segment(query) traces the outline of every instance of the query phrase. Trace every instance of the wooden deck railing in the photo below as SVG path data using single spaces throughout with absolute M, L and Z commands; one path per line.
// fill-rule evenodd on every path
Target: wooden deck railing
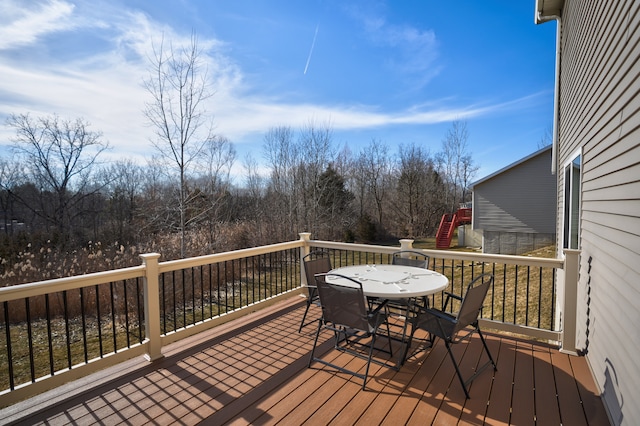
M 342 243 L 312 240 L 309 233 L 302 233 L 299 240 L 278 244 L 173 261 L 159 262 L 159 254 L 143 254 L 141 266 L 98 273 L 0 288 L 0 401 L 2 407 L 131 358 L 143 355 L 150 361 L 162 358 L 162 347 L 303 291 L 305 280 L 301 268 L 301 257 L 316 247 L 330 250 L 334 267 L 362 263 L 386 263 L 397 247 Z M 568 352 L 575 352 L 575 313 L 578 252 L 568 252 L 564 259 L 552 259 L 493 255 L 435 250 L 424 250 L 431 258 L 430 267 L 446 275 L 450 281 L 449 291 L 460 294 L 463 284 L 476 274 L 491 272 L 497 279 L 481 315 L 486 327 L 559 343 Z M 400 248 L 411 248 L 412 240 L 400 240 Z M 431 298 L 434 305 L 441 303 L 441 295 Z

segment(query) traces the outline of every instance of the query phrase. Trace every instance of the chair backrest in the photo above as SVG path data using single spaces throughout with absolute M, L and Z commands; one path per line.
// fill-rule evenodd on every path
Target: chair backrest
M 417 251 L 409 250 L 404 250 L 393 253 L 392 258 L 392 264 L 398 265 L 418 267 L 421 268 L 428 268 L 430 257 L 425 254 Z
M 457 323 L 454 331 L 460 330 L 476 322 L 480 314 L 485 298 L 494 278 L 492 274 L 484 274 L 475 278 L 468 286 L 461 305 L 460 310 L 457 315 Z
M 371 327 L 367 316 L 368 312 L 361 282 L 338 274 L 321 274 L 316 277 L 316 284 L 318 291 L 323 314 L 323 320 L 337 326 L 341 326 L 366 331 L 370 331 Z M 347 285 L 332 283 L 330 277 L 339 277 L 342 283 L 347 282 Z
M 315 275 L 329 272 L 332 268 L 332 266 L 330 258 L 326 252 L 312 252 L 303 257 L 306 280 L 308 286 L 315 286 L 316 282 Z

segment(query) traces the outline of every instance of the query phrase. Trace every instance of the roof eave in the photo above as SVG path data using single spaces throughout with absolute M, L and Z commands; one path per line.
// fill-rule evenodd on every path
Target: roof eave
M 546 22 L 551 19 L 555 17 L 561 16 L 562 9 L 564 6 L 564 0 L 536 0 L 535 23 L 538 24 Z

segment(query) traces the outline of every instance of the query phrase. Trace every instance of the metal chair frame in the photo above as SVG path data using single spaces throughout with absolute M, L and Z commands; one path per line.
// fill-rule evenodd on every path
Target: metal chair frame
M 480 328 L 478 319 L 488 290 L 493 282 L 493 274 L 482 274 L 471 281 L 468 285 L 464 297 L 445 292 L 446 297 L 443 309 L 454 299 L 459 300 L 461 304 L 459 312 L 455 315 L 436 309 L 428 308 L 415 318 L 409 342 L 410 346 L 415 330 L 419 328 L 428 331 L 432 346 L 437 336 L 444 341 L 450 358 L 454 365 L 457 375 L 465 393 L 466 398 L 470 398 L 468 386 L 472 381 L 488 367 L 492 365 L 496 372 L 497 366 L 490 352 Z M 486 363 L 476 369 L 475 373 L 465 381 L 463 377 L 458 364 L 452 352 L 451 345 L 458 343 L 470 337 L 474 332 L 478 333 L 489 359 Z M 474 328 L 470 330 L 466 329 L 470 326 Z
M 318 326 L 308 365 L 310 368 L 314 361 L 318 362 L 354 376 L 363 379 L 362 389 L 365 389 L 371 362 L 392 368 L 387 362 L 373 358 L 373 349 L 393 355 L 386 314 L 383 312 L 384 304 L 379 305 L 373 310 L 369 310 L 363 291 L 362 284 L 357 280 L 338 274 L 316 274 L 316 284 L 322 308 L 323 316 L 318 322 Z M 365 359 L 366 365 L 364 373 L 360 373 L 317 357 L 315 353 L 319 337 L 323 329 L 328 330 L 334 333 L 334 349 Z M 378 327 L 387 322 L 387 330 L 389 350 L 376 347 Z M 328 282 L 325 278 L 329 276 L 340 277 L 342 282 L 347 281 L 349 285 Z M 366 356 L 353 346 L 368 348 Z M 368 337 L 368 342 L 363 341 Z
M 304 327 L 315 322 L 315 319 L 305 323 L 311 305 L 316 305 L 320 308 L 320 303 L 315 280 L 316 280 L 315 275 L 321 273 L 328 273 L 332 268 L 331 261 L 328 252 L 323 250 L 317 250 L 309 253 L 303 257 L 303 265 L 307 282 L 307 288 L 308 292 L 305 309 L 299 328 L 298 332 L 301 332 Z

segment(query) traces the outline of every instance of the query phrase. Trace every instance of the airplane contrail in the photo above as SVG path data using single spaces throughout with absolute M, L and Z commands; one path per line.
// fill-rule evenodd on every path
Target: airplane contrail
M 319 24 L 317 24 L 315 31 L 314 37 L 312 43 L 308 57 L 304 71 L 304 74 L 305 76 L 308 69 L 310 61 L 312 55 L 316 40 L 318 32 L 319 26 Z

